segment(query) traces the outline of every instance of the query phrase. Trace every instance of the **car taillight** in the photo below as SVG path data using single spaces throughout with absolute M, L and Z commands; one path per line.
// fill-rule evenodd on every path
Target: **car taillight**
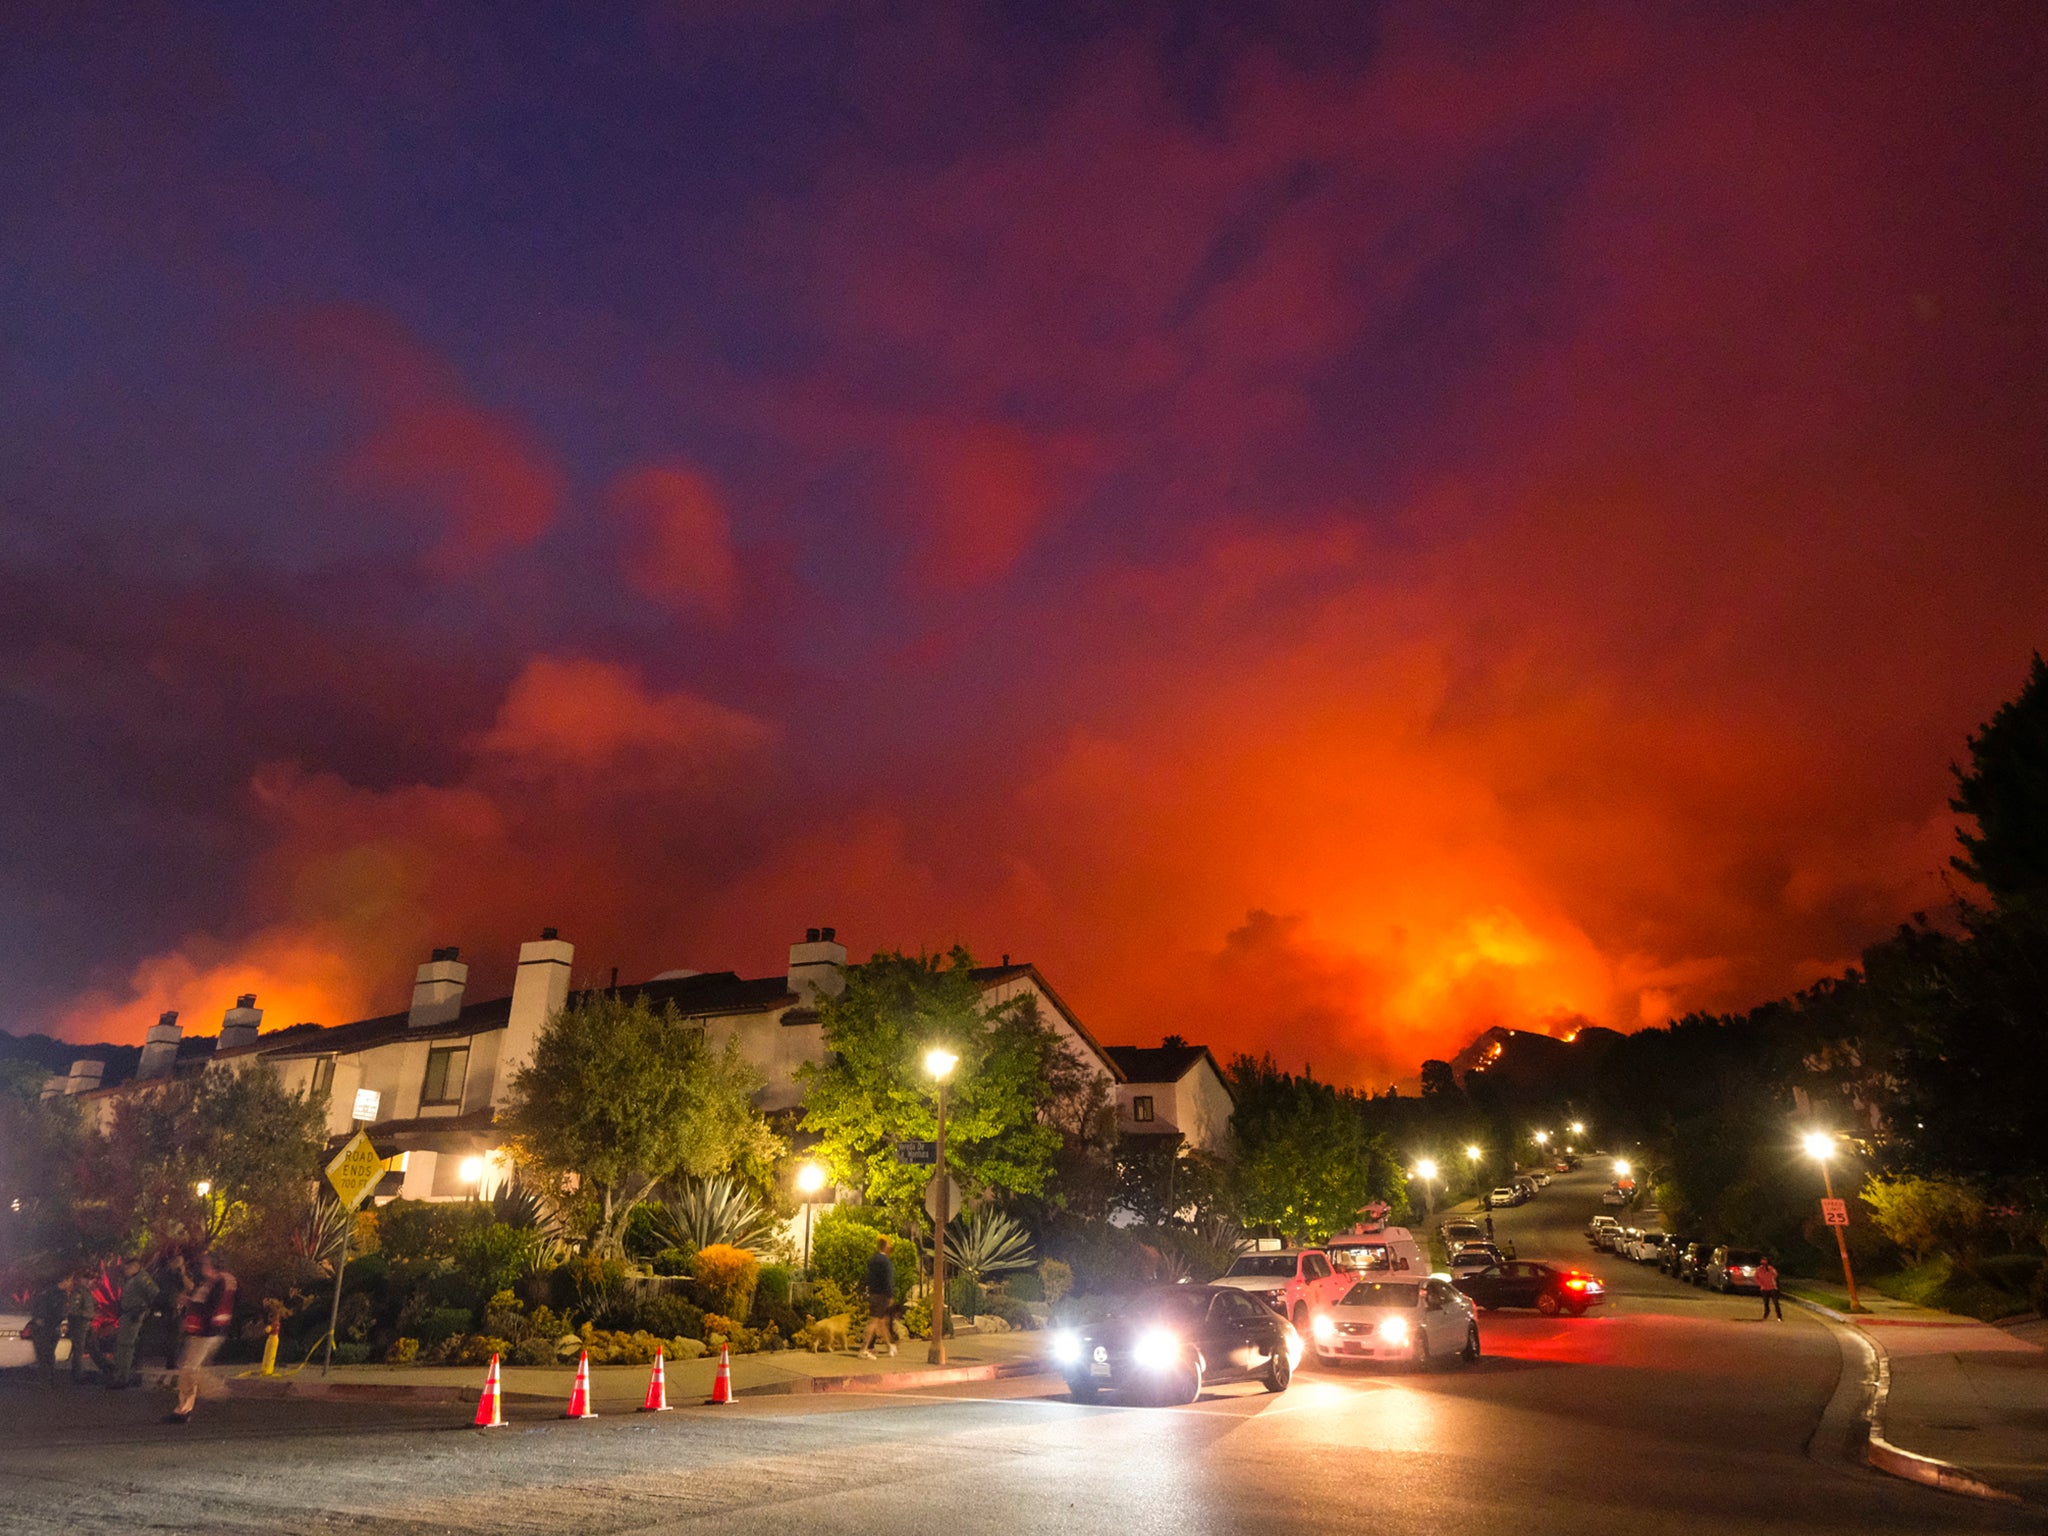
M 1584 1279 L 1575 1277 L 1565 1281 L 1567 1288 L 1577 1290 L 1586 1290 L 1588 1282 Z

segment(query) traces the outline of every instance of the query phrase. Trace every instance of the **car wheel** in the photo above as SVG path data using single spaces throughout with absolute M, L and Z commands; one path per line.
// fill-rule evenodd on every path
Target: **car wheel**
M 1201 1361 L 1198 1357 L 1190 1356 L 1185 1371 L 1179 1384 L 1181 1389 L 1177 1399 L 1182 1404 L 1192 1404 L 1200 1398 L 1203 1384 L 1203 1373 Z
M 1283 1393 L 1291 1383 L 1292 1369 L 1286 1349 L 1283 1345 L 1271 1358 L 1268 1370 L 1260 1383 L 1268 1393 Z
M 1477 1361 L 1481 1356 L 1481 1341 L 1476 1322 L 1469 1325 L 1467 1341 L 1461 1354 L 1462 1360 L 1468 1365 Z
M 1573 1317 L 1584 1317 L 1589 1305 L 1584 1301 L 1578 1301 L 1569 1304 L 1569 1311 Z
M 1538 1297 L 1536 1303 L 1536 1309 L 1545 1316 L 1554 1316 L 1560 1311 L 1560 1301 L 1555 1294 L 1546 1292 Z
M 1070 1400 L 1081 1404 L 1094 1403 L 1098 1394 L 1098 1389 L 1092 1381 L 1077 1381 L 1069 1380 L 1068 1385 Z

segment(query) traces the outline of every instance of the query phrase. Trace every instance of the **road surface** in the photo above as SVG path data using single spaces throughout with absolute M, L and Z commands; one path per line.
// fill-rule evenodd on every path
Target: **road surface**
M 1540 1536 L 1641 1536 L 1659 1532 L 1930 1533 L 2043 1530 L 2040 1515 L 1902 1484 L 1843 1459 L 1837 1419 L 1822 1423 L 1844 1361 L 1829 1327 L 1791 1307 L 1784 1323 L 1758 1323 L 1754 1299 L 1712 1297 L 1612 1257 L 1600 1257 L 1614 1299 L 1602 1314 L 1575 1320 L 1500 1313 L 1482 1318 L 1487 1356 L 1478 1366 L 1431 1376 L 1304 1371 L 1285 1395 L 1228 1386 L 1183 1409 L 1069 1405 L 1051 1377 L 890 1395 L 755 1399 L 736 1406 L 574 1423 L 528 1418 L 488 1434 L 463 1428 L 464 1410 L 294 1401 L 211 1403 L 184 1429 L 155 1423 L 165 1404 L 145 1395 L 0 1387 L 0 1529 L 13 1533 L 173 1531 L 618 1533 L 683 1531 L 1031 1536 L 1064 1533 L 1535 1533 Z M 1599 1181 L 1590 1171 L 1556 1182 L 1533 1203 L 1498 1220 L 1524 1257 L 1588 1258 L 1580 1233 Z

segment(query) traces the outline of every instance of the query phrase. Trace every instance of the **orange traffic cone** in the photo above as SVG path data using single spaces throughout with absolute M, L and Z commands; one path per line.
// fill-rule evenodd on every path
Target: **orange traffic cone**
M 663 1353 L 658 1348 L 645 1401 L 639 1412 L 661 1412 L 670 1411 L 666 1400 Z
M 713 1391 L 709 1403 L 713 1405 L 730 1404 L 733 1400 L 731 1380 L 729 1346 L 722 1344 L 719 1363 L 714 1382 Z
M 495 1353 L 491 1358 L 486 1379 L 479 1401 L 473 1427 L 507 1427 L 502 1416 L 499 1356 Z
M 580 1354 L 578 1368 L 569 1404 L 564 1417 L 572 1419 L 594 1417 L 598 1416 L 590 1404 L 590 1393 L 588 1355 L 586 1350 Z

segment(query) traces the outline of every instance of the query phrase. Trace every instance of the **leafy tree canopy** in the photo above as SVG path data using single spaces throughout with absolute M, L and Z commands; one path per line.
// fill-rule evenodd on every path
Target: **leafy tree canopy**
M 1951 860 L 1957 870 L 1986 888 L 2000 907 L 2021 903 L 2038 905 L 2048 898 L 2048 667 L 2036 653 L 2024 688 L 1968 740 L 1971 767 L 1953 769 L 1959 787 L 1950 809 L 1973 818 L 1977 831 L 1957 830 L 1965 853 Z
M 897 1162 L 893 1145 L 901 1139 L 930 1140 L 937 1134 L 934 1085 L 922 1066 L 928 1050 L 940 1046 L 959 1057 L 948 1082 L 946 1163 L 970 1195 L 987 1190 L 1030 1196 L 1047 1195 L 1064 1138 L 1051 1118 L 1066 1098 L 1086 1091 L 1079 1079 L 1085 1075 L 1062 1039 L 1041 1018 L 1029 993 L 990 1007 L 966 950 L 957 946 L 944 958 L 885 953 L 847 971 L 843 994 L 821 999 L 819 1011 L 827 1057 L 798 1069 L 804 1088 L 804 1127 L 821 1138 L 816 1153 L 842 1182 L 866 1188 L 868 1200 L 904 1220 L 920 1212 L 931 1168 Z
M 1257 1059 L 1242 1055 L 1231 1061 L 1227 1073 L 1238 1105 L 1233 1122 L 1240 1146 L 1235 1168 L 1240 1216 L 1246 1227 L 1271 1227 L 1296 1240 L 1319 1241 L 1354 1224 L 1362 1208 L 1379 1199 L 1398 1209 L 1405 1204 L 1405 1179 L 1384 1141 L 1366 1127 L 1360 1107 L 1371 1102 L 1345 1089 L 1281 1071 L 1269 1056 Z
M 781 1146 L 750 1099 L 764 1081 L 732 1041 L 713 1049 L 700 1027 L 683 1019 L 670 1004 L 656 1010 L 643 999 L 598 991 L 583 996 L 549 1020 L 540 1033 L 532 1062 L 515 1074 L 504 1118 L 515 1157 L 553 1190 L 573 1184 L 597 1254 L 618 1255 L 630 1213 L 664 1181 L 684 1174 L 699 1178 L 774 1158 Z

